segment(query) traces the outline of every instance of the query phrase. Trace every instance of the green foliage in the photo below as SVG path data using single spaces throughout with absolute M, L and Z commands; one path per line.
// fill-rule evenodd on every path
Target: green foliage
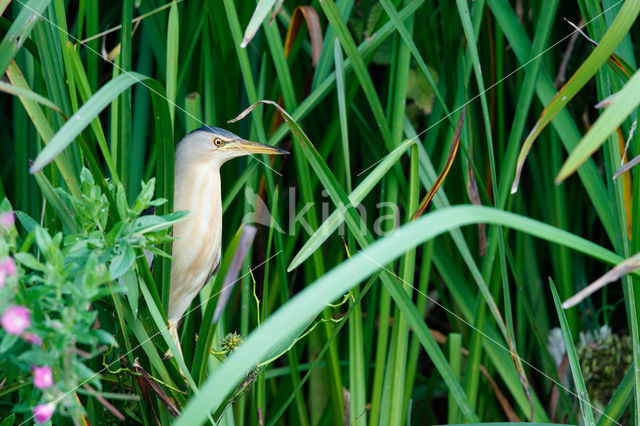
M 431 424 L 462 421 L 637 422 L 640 417 L 640 355 L 638 273 L 631 271 L 571 309 L 562 310 L 560 303 L 640 249 L 639 173 L 635 168 L 613 179 L 624 158 L 639 158 L 637 49 L 639 0 L 510 2 L 506 0 L 404 1 L 349 0 L 240 2 L 231 0 L 110 2 L 54 0 L 0 1 L 0 66 L 9 81 L 0 83 L 2 109 L 0 191 L 0 212 L 15 211 L 17 226 L 0 225 L 0 317 L 12 306 L 27 306 L 31 326 L 16 335 L 0 328 L 0 418 L 3 425 L 28 421 L 36 404 L 55 401 L 53 424 L 101 423 L 180 424 Z M 202 125 L 218 125 L 246 138 L 288 149 L 290 157 L 237 159 L 222 168 L 223 248 L 221 267 L 180 322 L 183 357 L 162 359 L 167 349 L 177 352 L 166 328 L 171 264 L 171 225 L 185 219 L 185 212 L 173 212 L 175 146 L 184 134 Z M 463 105 L 466 111 L 457 158 L 423 218 L 411 222 L 418 200 L 428 192 L 444 167 Z M 582 348 L 575 338 L 607 325 L 618 338 Z M 574 30 L 562 18 L 589 23 L 582 29 L 598 46 L 578 35 L 573 50 L 558 42 Z M 32 365 L 53 367 L 54 387 L 34 389 Z M 593 359 L 611 360 L 618 352 L 628 369 L 623 378 Z M 250 249 L 243 240 L 245 221 L 259 223 Z M 262 99 L 278 103 L 286 113 L 261 103 L 233 122 L 226 122 Z M 562 355 L 568 349 L 570 374 L 562 374 Z M 592 107 L 605 99 L 611 102 L 602 113 Z M 593 384 L 594 376 L 606 377 L 606 385 Z M 241 266 L 235 255 L 249 251 Z M 577 177 L 554 183 L 576 171 Z
M 91 305 L 108 295 L 114 296 L 124 292 L 132 303 L 137 303 L 137 280 L 135 276 L 135 251 L 141 249 L 149 249 L 166 256 L 156 246 L 169 238 L 168 230 L 185 212 L 179 212 L 166 216 L 140 216 L 143 210 L 153 205 L 159 205 L 167 200 L 153 200 L 154 180 L 142 184 L 143 189 L 132 209 L 124 201 L 117 203 L 122 220 L 116 222 L 108 219 L 110 206 L 107 198 L 88 170 L 83 168 L 80 175 L 81 196 L 77 198 L 58 187 L 58 193 L 75 221 L 77 233 L 50 233 L 26 215 L 17 216 L 29 232 L 20 238 L 14 226 L 0 228 L 0 259 L 15 259 L 20 266 L 14 274 L 3 268 L 3 284 L 0 289 L 0 312 L 7 312 L 11 306 L 27 307 L 31 325 L 17 335 L 9 332 L 3 319 L 4 330 L 0 331 L 0 346 L 2 353 L 0 369 L 9 382 L 26 382 L 27 386 L 20 390 L 21 403 L 16 406 L 15 412 L 29 412 L 36 402 L 57 404 L 60 414 L 78 418 L 86 413 L 73 395 L 77 388 L 89 385 L 99 392 L 103 389 L 100 373 L 93 370 L 91 361 L 118 347 L 113 330 L 103 329 L 98 318 L 99 310 L 93 309 Z M 54 384 L 43 390 L 42 396 L 29 385 L 29 375 L 34 366 L 47 366 L 53 370 Z M 134 285 L 116 286 L 117 279 L 129 272 L 133 272 Z M 5 199 L 0 207 L 0 213 L 13 215 L 9 202 Z M 107 181 L 107 187 L 113 191 L 113 186 Z M 124 189 L 120 186 L 117 192 L 122 194 Z

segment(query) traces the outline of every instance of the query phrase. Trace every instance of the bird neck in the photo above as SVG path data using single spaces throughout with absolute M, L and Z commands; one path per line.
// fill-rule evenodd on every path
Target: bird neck
M 189 210 L 189 216 L 199 216 L 201 220 L 216 220 L 221 222 L 222 216 L 221 190 L 220 171 L 218 165 L 205 164 L 197 164 L 187 167 L 177 167 L 176 172 L 174 186 L 174 210 Z

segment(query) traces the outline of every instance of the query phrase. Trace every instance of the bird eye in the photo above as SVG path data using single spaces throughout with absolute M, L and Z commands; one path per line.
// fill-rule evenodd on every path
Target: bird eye
M 221 139 L 217 138 L 214 140 L 214 144 L 219 147 L 223 146 L 224 144 L 224 143 Z

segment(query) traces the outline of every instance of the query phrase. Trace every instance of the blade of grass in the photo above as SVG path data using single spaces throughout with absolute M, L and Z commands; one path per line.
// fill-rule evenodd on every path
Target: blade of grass
M 378 423 L 385 424 L 401 424 L 405 416 L 404 408 L 408 345 L 409 341 L 409 328 L 406 317 L 396 305 L 391 333 L 392 337 L 387 362 L 388 367 L 383 384 L 385 387 L 381 404 L 381 415 Z M 388 114 L 390 121 L 392 143 L 395 147 L 401 143 L 402 138 L 411 61 L 411 52 L 408 44 L 396 39 L 395 51 L 388 90 Z M 405 206 L 408 215 L 417 208 L 419 193 L 419 162 L 417 146 L 413 145 L 411 149 L 408 192 Z M 411 299 L 415 265 L 415 250 L 409 250 L 403 257 L 400 263 L 399 269 L 403 282 L 408 285 L 403 289 Z M 395 177 L 388 180 L 394 194 L 388 200 L 393 203 L 398 203 L 398 196 L 402 186 Z M 414 16 L 407 18 L 405 32 L 413 35 L 414 23 Z
M 137 184 L 131 186 L 128 181 L 129 175 L 127 171 L 130 166 L 131 150 L 132 124 L 132 94 L 131 85 L 127 85 L 123 89 L 118 97 L 117 108 L 113 109 L 118 112 L 117 129 L 117 133 L 111 135 L 112 150 L 114 145 L 117 147 L 116 152 L 120 155 L 114 155 L 119 171 L 120 178 L 127 192 L 127 199 L 132 202 L 135 198 L 135 191 Z M 132 68 L 132 36 L 133 0 L 122 0 L 122 24 L 120 46 L 120 52 L 118 56 L 118 61 L 119 71 L 126 75 L 132 76 L 128 73 Z
M 286 56 L 287 54 L 284 48 L 276 23 L 270 24 L 265 21 L 263 24 L 265 35 L 271 53 L 271 57 L 274 63 L 277 78 L 282 91 L 282 97 L 287 108 L 292 109 L 297 106 L 293 82 Z
M 272 426 L 276 425 L 295 396 L 299 394 L 302 388 L 302 387 L 309 378 L 313 370 L 321 365 L 323 356 L 329 348 L 331 343 L 337 336 L 341 329 L 354 311 L 353 307 L 360 303 L 369 290 L 376 281 L 377 277 L 373 276 L 364 287 L 362 292 L 355 299 L 349 309 L 345 314 L 343 321 L 339 322 L 332 335 L 318 354 L 318 356 L 308 368 L 308 371 L 300 382 L 295 388 L 292 393 L 276 413 L 273 418 L 269 421 L 268 426 Z
M 174 180 L 174 132 L 164 88 L 157 80 L 148 80 L 147 84 L 151 93 L 154 122 L 155 146 L 157 150 L 156 163 L 156 169 L 158 177 L 157 192 L 158 197 L 166 199 L 168 201 L 157 208 L 159 215 L 165 215 L 173 212 Z M 161 296 L 163 313 L 168 311 L 170 289 L 171 259 L 163 256 L 159 261 L 159 267 L 154 268 L 156 286 L 160 286 L 158 290 Z M 172 243 L 168 240 L 161 247 L 164 252 L 171 255 Z
M 273 101 L 259 101 L 263 103 L 273 105 L 280 113 L 289 126 L 308 162 L 316 173 L 335 204 L 341 206 L 347 206 L 346 215 L 347 223 L 354 236 L 361 246 L 367 246 L 373 242 L 373 238 L 362 222 L 362 218 L 355 213 L 355 209 L 351 207 L 348 198 L 323 160 L 304 132 L 285 110 Z M 444 375 L 445 380 L 454 394 L 464 413 L 466 418 L 475 419 L 476 415 L 470 407 L 458 383 L 453 380 L 443 355 L 430 333 L 424 332 L 421 342 L 439 368 L 440 373 Z M 383 278 L 384 286 L 404 312 L 410 319 L 410 324 L 414 329 L 419 326 L 425 327 L 423 320 L 417 321 L 419 316 L 415 307 L 405 292 L 397 288 L 396 282 L 390 274 L 384 273 Z M 238 120 L 250 113 L 256 107 L 255 103 L 233 120 Z
M 0 16 L 2 16 L 11 1 L 12 0 L 4 0 L 0 1 Z
M 582 183 L 590 198 L 591 202 L 599 217 L 611 241 L 615 241 L 618 232 L 607 191 L 593 160 L 589 160 L 578 171 Z M 519 24 L 517 16 L 509 3 L 505 0 L 486 0 L 518 59 L 519 63 L 524 64 L 531 58 L 531 48 L 529 40 L 524 30 Z M 577 145 L 580 138 L 576 125 L 567 110 L 561 109 L 551 123 L 567 150 L 571 151 Z M 545 105 L 549 103 L 555 94 L 555 89 L 547 71 L 543 67 L 535 82 L 535 89 L 540 102 Z
M 407 30 L 394 6 L 393 5 L 390 0 L 381 0 L 380 3 L 385 10 L 394 26 L 410 50 L 413 57 L 424 74 L 439 103 L 440 103 L 447 116 L 449 116 L 449 111 L 443 97 L 440 92 L 435 81 L 418 50 L 411 36 Z M 454 124 L 453 119 L 449 117 L 452 127 Z
M 52 127 L 46 116 L 38 104 L 31 99 L 20 97 L 20 100 L 38 132 L 40 136 L 45 143 L 51 142 L 54 138 L 54 132 Z M 56 164 L 71 193 L 77 196 L 80 194 L 80 189 L 79 182 L 70 163 L 68 156 L 64 155 L 55 158 Z M 13 86 L 26 90 L 31 90 L 16 63 L 13 61 L 7 69 L 7 75 Z
M 276 0 L 259 0 L 255 10 L 246 28 L 240 47 L 244 48 L 248 45 L 255 35 L 259 28 L 265 20 L 270 11 L 276 3 Z
M 640 103 L 640 72 L 636 72 L 628 82 L 617 94 L 615 99 L 611 104 L 589 129 L 576 148 L 572 151 L 560 170 L 556 178 L 556 183 L 560 183 L 573 173 L 577 168 L 601 146 L 612 133 L 616 132 L 616 130 L 636 108 Z
M 71 69 L 72 63 L 69 56 L 69 51 L 66 46 L 70 44 L 67 30 L 68 26 L 67 24 L 66 13 L 64 5 L 64 1 L 58 0 L 54 0 L 55 24 L 58 30 L 58 35 L 61 59 L 63 63 L 65 73 L 64 78 L 65 92 L 65 103 L 71 102 L 71 110 L 68 111 L 72 113 L 77 112 L 78 106 L 76 87 L 74 74 Z M 68 101 L 66 101 L 66 95 L 68 92 Z
M 395 350 L 395 364 L 391 371 L 393 371 L 390 418 L 392 424 L 399 424 L 407 420 L 404 402 L 406 398 L 404 392 L 406 388 L 407 360 L 409 341 L 409 326 L 407 317 L 400 311 L 394 318 L 394 326 L 397 326 L 398 333 L 395 348 L 392 344 L 392 350 Z M 417 146 L 413 145 L 411 149 L 411 159 L 407 205 L 406 208 L 408 221 L 413 211 L 418 207 L 419 187 L 419 159 Z M 405 284 L 404 289 L 410 301 L 413 294 L 413 287 L 416 263 L 416 249 L 406 251 L 403 256 L 401 267 L 401 281 Z M 401 118 L 405 117 L 403 111 Z
M 157 328 L 171 351 L 174 355 L 172 359 L 175 359 L 191 390 L 196 394 L 198 394 L 199 390 L 184 361 L 179 350 L 170 335 L 164 320 L 144 280 L 139 281 L 141 292 L 145 300 L 146 305 Z
M 51 138 L 49 142 L 36 158 L 30 169 L 31 174 L 40 170 L 54 159 L 68 146 L 69 146 L 85 127 L 89 125 L 98 114 L 105 108 L 121 93 L 126 89 L 135 83 L 148 79 L 146 76 L 134 72 L 121 75 L 106 84 L 70 118 L 68 122 Z
M 338 103 L 338 110 L 340 122 L 341 139 L 345 173 L 346 185 L 347 191 L 351 192 L 352 188 L 350 164 L 349 142 L 346 101 L 345 94 L 344 69 L 344 64 L 342 50 L 339 43 L 339 41 L 336 37 L 334 40 L 334 55 L 336 82 L 336 88 Z
M 570 362 L 571 370 L 583 416 L 583 419 L 586 425 L 595 425 L 592 408 L 587 391 L 583 376 L 581 371 L 580 364 L 567 321 L 554 283 L 550 277 L 549 282 L 557 313 L 560 323 L 569 361 Z
M 447 340 L 449 347 L 449 362 L 451 365 L 452 370 L 457 379 L 460 379 L 462 367 L 461 362 L 462 354 L 461 350 L 462 346 L 462 335 L 458 333 L 450 333 L 447 338 Z M 448 423 L 453 424 L 457 422 L 458 412 L 457 407 L 453 399 L 452 395 L 449 395 L 447 419 Z
M 38 21 L 38 16 L 42 15 L 49 5 L 51 0 L 32 0 L 25 4 L 21 2 L 22 7 L 18 15 L 15 19 L 7 33 L 0 44 L 0 75 L 3 75 L 18 52 L 24 43 L 28 38 L 34 26 Z
M 272 347 L 281 344 L 279 336 L 284 336 L 297 329 L 309 316 L 319 313 L 327 304 L 343 295 L 347 290 L 380 268 L 413 247 L 456 227 L 482 222 L 506 226 L 574 249 L 609 263 L 619 261 L 619 256 L 589 241 L 551 226 L 526 217 L 488 207 L 472 206 L 459 206 L 434 212 L 401 227 L 396 234 L 379 240 L 330 271 L 305 289 L 266 320 L 258 330 L 250 334 L 237 351 L 228 357 L 223 366 L 207 379 L 201 388 L 201 392 L 191 400 L 176 423 L 177 426 L 188 425 L 202 421 L 208 410 L 220 406 L 225 395 L 235 387 L 256 364 L 260 362 Z M 419 321 L 411 324 L 416 326 L 416 332 L 424 327 L 424 321 L 416 314 Z M 413 306 L 406 294 L 402 293 L 407 306 Z M 442 361 L 447 364 L 444 355 Z
M 461 137 L 461 132 L 464 121 L 466 109 L 466 106 L 463 106 L 451 145 L 444 169 L 442 171 L 428 192 L 415 213 L 412 217 L 412 220 L 415 220 L 421 216 L 427 208 L 433 197 L 442 184 L 448 173 L 452 165 L 457 153 Z
M 467 0 L 457 0 L 456 2 L 467 42 L 479 91 L 486 138 L 488 145 L 488 152 L 492 192 L 498 195 L 498 188 L 491 120 L 489 116 L 489 110 L 483 78 L 477 45 L 469 10 Z M 525 392 L 530 401 L 531 406 L 530 413 L 530 420 L 533 420 L 534 412 L 534 405 L 530 395 L 528 380 L 517 352 L 515 341 L 513 340 L 514 332 L 510 290 L 507 269 L 504 238 L 502 230 L 499 226 L 497 232 L 498 247 L 505 314 L 506 326 L 508 333 L 507 340 L 510 349 L 514 354 L 513 358 Z M 475 3 L 474 8 L 484 9 L 484 1 Z
M 82 63 L 77 51 L 71 44 L 67 44 L 67 49 L 70 51 L 68 56 L 72 62 L 72 69 L 74 73 L 77 84 L 78 92 L 85 103 L 91 98 L 92 94 L 89 82 Z M 116 185 L 121 182 L 109 150 L 100 119 L 97 115 L 91 123 L 91 127 L 98 143 L 102 155 L 113 180 Z
M 518 161 L 516 172 L 511 191 L 514 194 L 517 190 L 520 176 L 524 163 L 533 143 L 544 127 L 551 121 L 591 78 L 606 61 L 630 29 L 640 11 L 640 0 L 631 0 L 624 2 L 620 11 L 598 45 L 564 86 L 554 97 L 544 110 L 541 116 L 523 144 Z
M 404 412 L 407 412 L 410 401 L 413 397 L 413 391 L 420 363 L 419 358 L 421 348 L 419 339 L 413 334 L 408 353 L 408 357 L 407 377 L 405 385 L 405 391 Z M 432 256 L 433 252 L 434 240 L 432 240 L 423 245 L 422 254 L 420 259 L 419 286 L 417 290 L 418 294 L 423 295 L 427 294 L 431 274 Z M 416 307 L 422 318 L 426 318 L 428 298 L 424 297 L 419 297 L 416 303 Z M 450 404 L 457 405 L 452 394 Z
M 385 176 L 390 169 L 415 142 L 414 140 L 408 140 L 394 150 L 384 158 L 354 190 L 349 196 L 350 203 L 353 207 L 359 204 L 371 191 L 376 184 Z M 344 213 L 343 209 L 338 209 L 333 212 L 314 233 L 294 257 L 287 269 L 289 272 L 296 268 L 308 259 L 310 255 L 318 249 L 340 225 L 344 220 Z
M 202 115 L 201 104 L 201 97 L 199 93 L 193 92 L 185 97 L 185 122 L 186 132 L 189 132 L 201 126 L 200 125 Z
M 331 53 L 332 49 L 330 43 L 323 43 L 320 55 L 312 83 L 312 91 L 318 88 L 320 83 L 325 80 L 330 73 L 333 63 L 334 58 Z M 354 4 L 355 0 L 338 0 L 336 4 L 339 11 L 344 21 L 348 21 Z M 328 25 L 323 40 L 331 40 L 336 37 L 335 30 L 332 25 Z
M 169 11 L 167 37 L 166 68 L 166 91 L 171 120 L 175 128 L 175 102 L 177 98 L 177 84 L 179 57 L 179 16 L 177 2 L 173 0 Z
M 59 113 L 63 113 L 62 112 L 59 107 L 51 101 L 45 97 L 37 93 L 25 88 L 14 86 L 10 84 L 4 82 L 0 82 L 0 91 L 5 93 L 32 101 L 54 110 Z
M 367 71 L 366 66 L 360 53 L 350 33 L 335 4 L 332 0 L 322 0 L 320 3 L 327 18 L 336 31 L 338 37 L 342 46 L 350 60 L 354 71 L 359 81 L 366 96 L 379 129 L 389 150 L 393 149 L 391 138 L 391 132 L 381 104 L 371 77 Z
M 616 421 L 620 419 L 624 411 L 631 401 L 631 396 L 633 395 L 634 377 L 634 369 L 632 365 L 627 371 L 618 386 L 615 392 L 598 421 L 597 426 L 606 426 L 616 424 Z
M 316 67 L 320 56 L 323 45 L 321 26 L 317 12 L 312 6 L 299 6 L 295 8 L 292 14 L 291 22 L 287 31 L 287 35 L 285 39 L 284 48 L 285 56 L 288 57 L 296 39 L 303 21 L 307 24 L 311 45 L 311 51 L 312 67 Z
M 67 207 L 63 202 L 51 183 L 44 174 L 37 172 L 34 177 L 48 203 L 52 206 L 67 232 L 74 233 L 78 233 L 79 231 L 75 221 Z

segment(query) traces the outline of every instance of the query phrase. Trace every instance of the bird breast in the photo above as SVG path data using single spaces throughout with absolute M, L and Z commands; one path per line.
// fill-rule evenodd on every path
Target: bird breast
M 206 282 L 220 261 L 220 256 L 222 225 L 222 210 L 219 168 L 206 165 L 192 165 L 187 168 L 176 168 L 176 175 L 174 193 L 174 210 L 189 210 L 186 221 L 176 224 L 173 232 L 174 238 L 172 254 L 176 261 L 172 266 L 169 317 L 173 318 L 181 316 Z

